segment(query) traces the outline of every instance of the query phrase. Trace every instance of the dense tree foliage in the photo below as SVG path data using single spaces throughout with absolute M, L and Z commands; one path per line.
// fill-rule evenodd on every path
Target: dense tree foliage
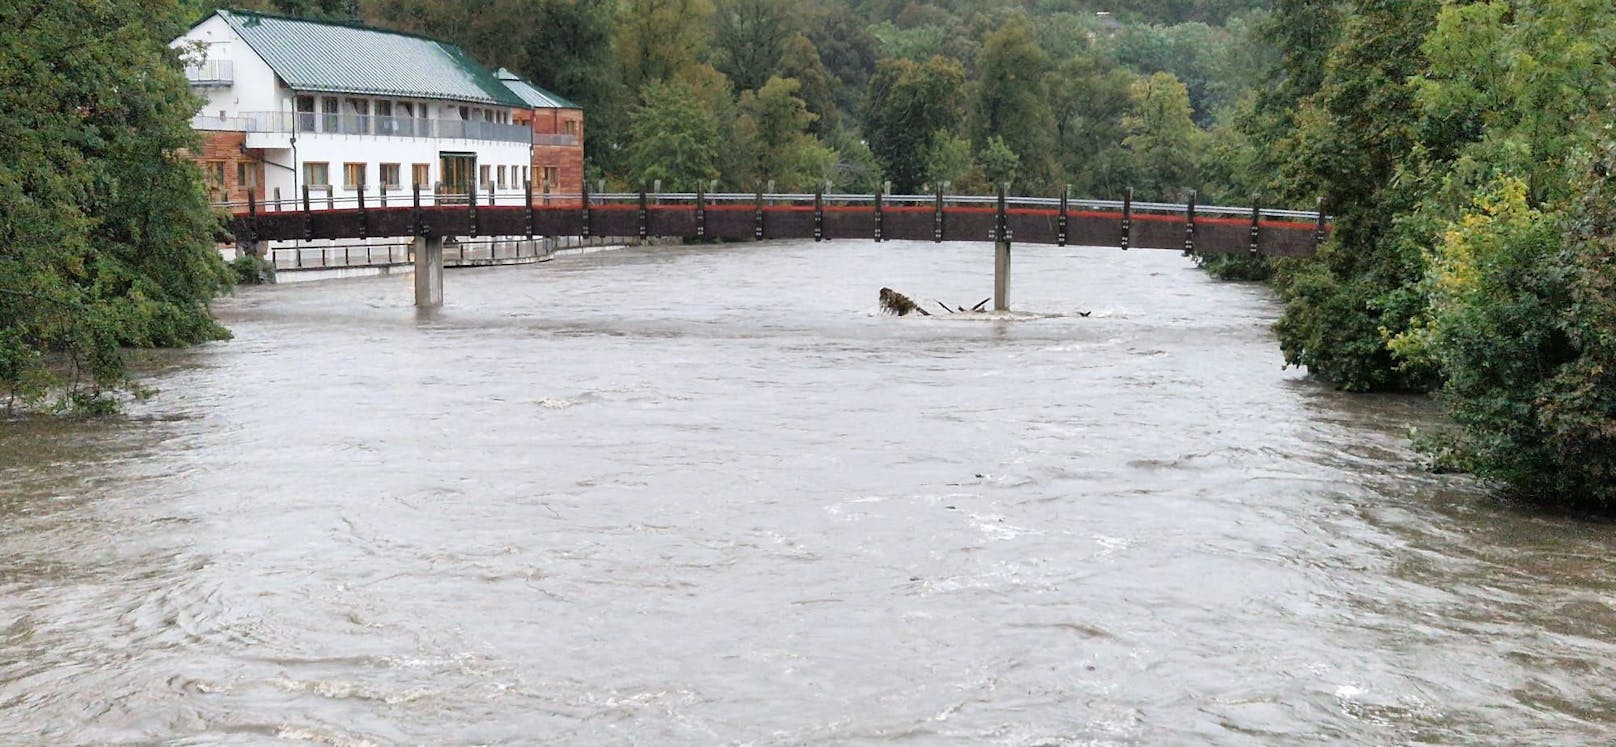
M 639 142 L 648 86 L 690 91 L 715 119 L 723 147 L 715 160 L 716 179 L 731 188 L 748 189 L 765 173 L 780 183 L 804 183 L 809 170 L 843 188 L 886 181 L 905 191 L 940 181 L 979 189 L 1008 172 L 1004 148 L 1013 156 L 1016 191 L 1051 194 L 1069 183 L 1084 196 L 1117 197 L 1132 183 L 1149 192 L 1194 178 L 1202 169 L 1181 163 L 1197 152 L 1174 151 L 1173 163 L 1160 163 L 1123 143 L 1134 83 L 1168 74 L 1188 93 L 1193 129 L 1209 128 L 1260 84 L 1270 46 L 1254 43 L 1267 0 L 1181 0 L 1136 4 L 1123 11 L 1083 0 L 1038 1 L 754 0 L 364 0 L 356 13 L 370 23 L 449 39 L 490 65 L 505 66 L 585 106 L 591 120 L 586 150 L 591 172 L 625 186 L 644 176 L 643 158 L 678 138 Z M 809 116 L 806 135 L 813 140 L 754 138 L 764 87 L 779 78 Z M 244 0 L 272 10 L 339 18 L 346 5 L 336 0 Z M 918 99 L 938 83 L 951 85 L 939 102 Z
M 1407 81 L 1425 67 L 1421 44 L 1436 15 L 1438 0 L 1361 0 L 1346 24 L 1343 40 L 1332 53 L 1319 91 L 1301 103 L 1298 124 L 1290 138 L 1291 178 L 1314 187 L 1323 195 L 1325 208 L 1336 216 L 1334 240 L 1321 252 L 1321 262 L 1305 264 L 1282 276 L 1280 286 L 1288 301 L 1285 315 L 1277 327 L 1286 358 L 1353 390 L 1426 388 L 1434 375 L 1427 367 L 1401 365 L 1386 343 L 1387 337 L 1401 332 L 1425 304 L 1416 284 L 1423 272 L 1420 226 L 1396 220 L 1414 206 L 1418 186 L 1400 169 L 1416 144 L 1416 103 Z
M 929 180 L 927 157 L 939 137 L 957 131 L 961 125 L 961 88 L 964 82 L 964 69 L 957 63 L 938 56 L 925 63 L 917 63 L 902 59 L 889 59 L 881 62 L 872 81 L 867 113 L 866 137 L 878 161 L 897 192 L 914 192 Z
M 653 82 L 644 89 L 643 103 L 630 114 L 629 134 L 633 138 L 626 161 L 633 180 L 641 184 L 660 182 L 665 189 L 695 191 L 707 181 L 718 176 L 719 142 L 718 124 L 713 114 L 699 105 L 691 88 L 687 84 Z
M 40 0 L 0 5 L 0 137 L 0 407 L 51 401 L 94 409 L 107 405 L 103 391 L 123 384 L 122 347 L 190 344 L 226 336 L 209 316 L 205 303 L 222 287 L 223 266 L 211 242 L 216 222 L 208 209 L 198 170 L 184 159 L 182 150 L 195 142 L 188 123 L 196 107 L 177 55 L 165 42 L 179 28 L 176 4 L 147 0 Z

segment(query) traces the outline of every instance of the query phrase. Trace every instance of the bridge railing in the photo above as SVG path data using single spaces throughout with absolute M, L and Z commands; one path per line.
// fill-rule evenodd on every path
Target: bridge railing
M 962 241 L 1008 240 L 1023 243 L 1175 249 L 1196 253 L 1246 252 L 1279 256 L 1312 256 L 1332 231 L 1327 217 L 1313 211 L 1269 207 L 1208 205 L 1170 203 L 1018 196 L 759 193 L 612 192 L 586 193 L 533 191 L 525 184 L 518 188 L 492 191 L 484 184 L 468 193 L 367 188 L 262 201 L 224 203 L 233 214 L 228 231 L 253 240 L 305 240 L 381 236 L 564 236 L 677 237 L 711 240 L 752 240 L 784 238 Z
M 718 193 L 646 192 L 645 197 L 649 207 L 696 204 L 753 207 L 760 201 L 766 206 L 795 206 L 809 208 L 820 202 L 829 207 L 869 207 L 875 203 L 876 195 L 845 193 L 806 194 L 798 193 Z M 409 207 L 413 205 L 413 190 L 399 187 L 367 188 L 362 198 L 357 194 L 338 195 L 327 187 L 316 188 L 310 198 L 310 211 L 342 210 Z M 1192 206 L 1188 203 L 1173 203 L 1083 199 L 1070 199 L 1066 204 L 1070 210 L 1184 215 Z M 1317 221 L 1318 211 L 1255 206 L 1196 205 L 1193 210 L 1198 217 L 1252 217 L 1254 208 L 1262 220 Z M 527 195 L 520 186 L 507 189 L 480 190 L 473 194 L 479 206 L 521 207 L 527 203 Z M 532 193 L 533 207 L 580 207 L 584 196 L 576 192 Z M 1063 201 L 1059 198 L 1025 196 L 1006 196 L 1006 209 L 1059 210 Z M 945 195 L 940 198 L 945 208 L 967 208 L 996 209 L 997 196 Z M 936 207 L 938 195 L 882 195 L 878 198 L 887 207 Z M 637 205 L 641 195 L 637 192 L 589 193 L 590 206 Z M 422 206 L 465 205 L 473 195 L 423 190 L 420 196 Z M 302 197 L 284 198 L 257 200 L 255 209 L 265 212 L 303 211 Z M 241 214 L 250 209 L 248 200 L 217 202 L 214 206 Z
M 707 204 L 726 204 L 753 205 L 761 199 L 765 206 L 783 205 L 813 206 L 819 198 L 828 206 L 872 206 L 877 196 L 870 194 L 826 193 L 822 195 L 793 193 L 694 193 L 646 192 L 646 198 L 652 205 L 693 204 L 700 200 Z M 1125 209 L 1138 213 L 1184 215 L 1191 204 L 1115 200 L 1069 199 L 1066 203 L 1071 210 L 1119 212 Z M 1058 210 L 1063 202 L 1059 197 L 1006 196 L 1006 209 Z M 1259 215 L 1265 220 L 1317 221 L 1318 211 L 1312 211 L 1258 206 Z M 945 194 L 941 196 L 943 207 L 970 207 L 996 209 L 997 196 L 955 195 Z M 1251 217 L 1254 206 L 1197 205 L 1193 208 L 1198 217 Z M 936 207 L 938 195 L 895 194 L 879 196 L 885 206 Z M 637 204 L 640 196 L 637 192 L 590 193 L 591 205 Z M 580 196 L 575 193 L 560 198 L 576 203 Z

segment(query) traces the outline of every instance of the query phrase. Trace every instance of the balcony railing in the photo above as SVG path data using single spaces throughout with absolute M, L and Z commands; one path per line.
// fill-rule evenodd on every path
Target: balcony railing
M 529 143 L 533 135 L 527 126 L 478 121 L 343 114 L 276 112 L 244 112 L 232 117 L 193 117 L 192 128 L 206 130 L 225 130 L 258 133 L 302 134 L 309 133 L 450 139 L 488 140 L 502 142 Z
M 193 86 L 228 86 L 233 84 L 233 60 L 206 60 L 189 64 L 185 68 L 186 77 Z
M 535 134 L 532 141 L 534 145 L 557 146 L 573 146 L 578 144 L 579 140 L 578 135 L 558 134 Z

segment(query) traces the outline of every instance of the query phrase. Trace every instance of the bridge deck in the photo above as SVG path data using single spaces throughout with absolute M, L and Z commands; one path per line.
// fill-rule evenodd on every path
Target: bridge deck
M 713 202 L 687 195 L 674 204 L 655 204 L 666 195 L 624 202 L 619 194 L 614 201 L 591 200 L 587 212 L 576 195 L 568 203 L 547 199 L 540 204 L 397 206 L 359 208 L 351 198 L 344 206 L 305 210 L 303 204 L 276 204 L 289 210 L 262 210 L 256 205 L 235 213 L 227 228 L 238 240 L 289 240 L 411 236 L 568 236 L 667 237 L 702 240 L 841 239 L 989 242 L 995 240 L 1002 213 L 995 204 L 973 204 L 918 204 L 918 198 L 900 198 L 892 205 L 874 197 L 830 200 L 809 195 L 771 196 L 765 202 Z M 1150 205 L 1098 206 L 1041 201 L 1049 204 L 1011 204 L 1002 209 L 1003 224 L 1011 242 L 1169 249 L 1213 253 L 1251 252 L 1273 256 L 1310 256 L 1331 228 L 1315 214 L 1292 211 L 1250 211 L 1242 217 L 1240 209 Z

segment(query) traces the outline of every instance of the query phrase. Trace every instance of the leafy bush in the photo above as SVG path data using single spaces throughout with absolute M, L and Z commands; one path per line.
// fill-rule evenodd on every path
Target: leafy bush
M 274 265 L 267 260 L 257 256 L 243 253 L 229 264 L 230 271 L 237 285 L 254 285 L 272 282 L 274 277 Z
M 1218 254 L 1198 254 L 1194 256 L 1195 263 L 1216 279 L 1234 281 L 1268 281 L 1275 275 L 1275 262 L 1264 255 L 1252 255 L 1248 253 L 1220 253 Z
M 1593 170 L 1586 181 L 1581 199 L 1559 212 L 1530 208 L 1524 181 L 1504 178 L 1475 201 L 1475 209 L 1449 228 L 1438 249 L 1426 282 L 1432 302 L 1429 314 L 1415 329 L 1392 342 L 1409 356 L 1428 356 L 1445 374 L 1441 397 L 1461 431 L 1438 444 L 1455 466 L 1502 484 L 1511 494 L 1531 500 L 1579 508 L 1616 509 L 1616 279 L 1609 269 L 1616 260 L 1616 212 L 1610 187 Z M 1606 156 L 1606 167 L 1616 167 L 1616 160 Z

